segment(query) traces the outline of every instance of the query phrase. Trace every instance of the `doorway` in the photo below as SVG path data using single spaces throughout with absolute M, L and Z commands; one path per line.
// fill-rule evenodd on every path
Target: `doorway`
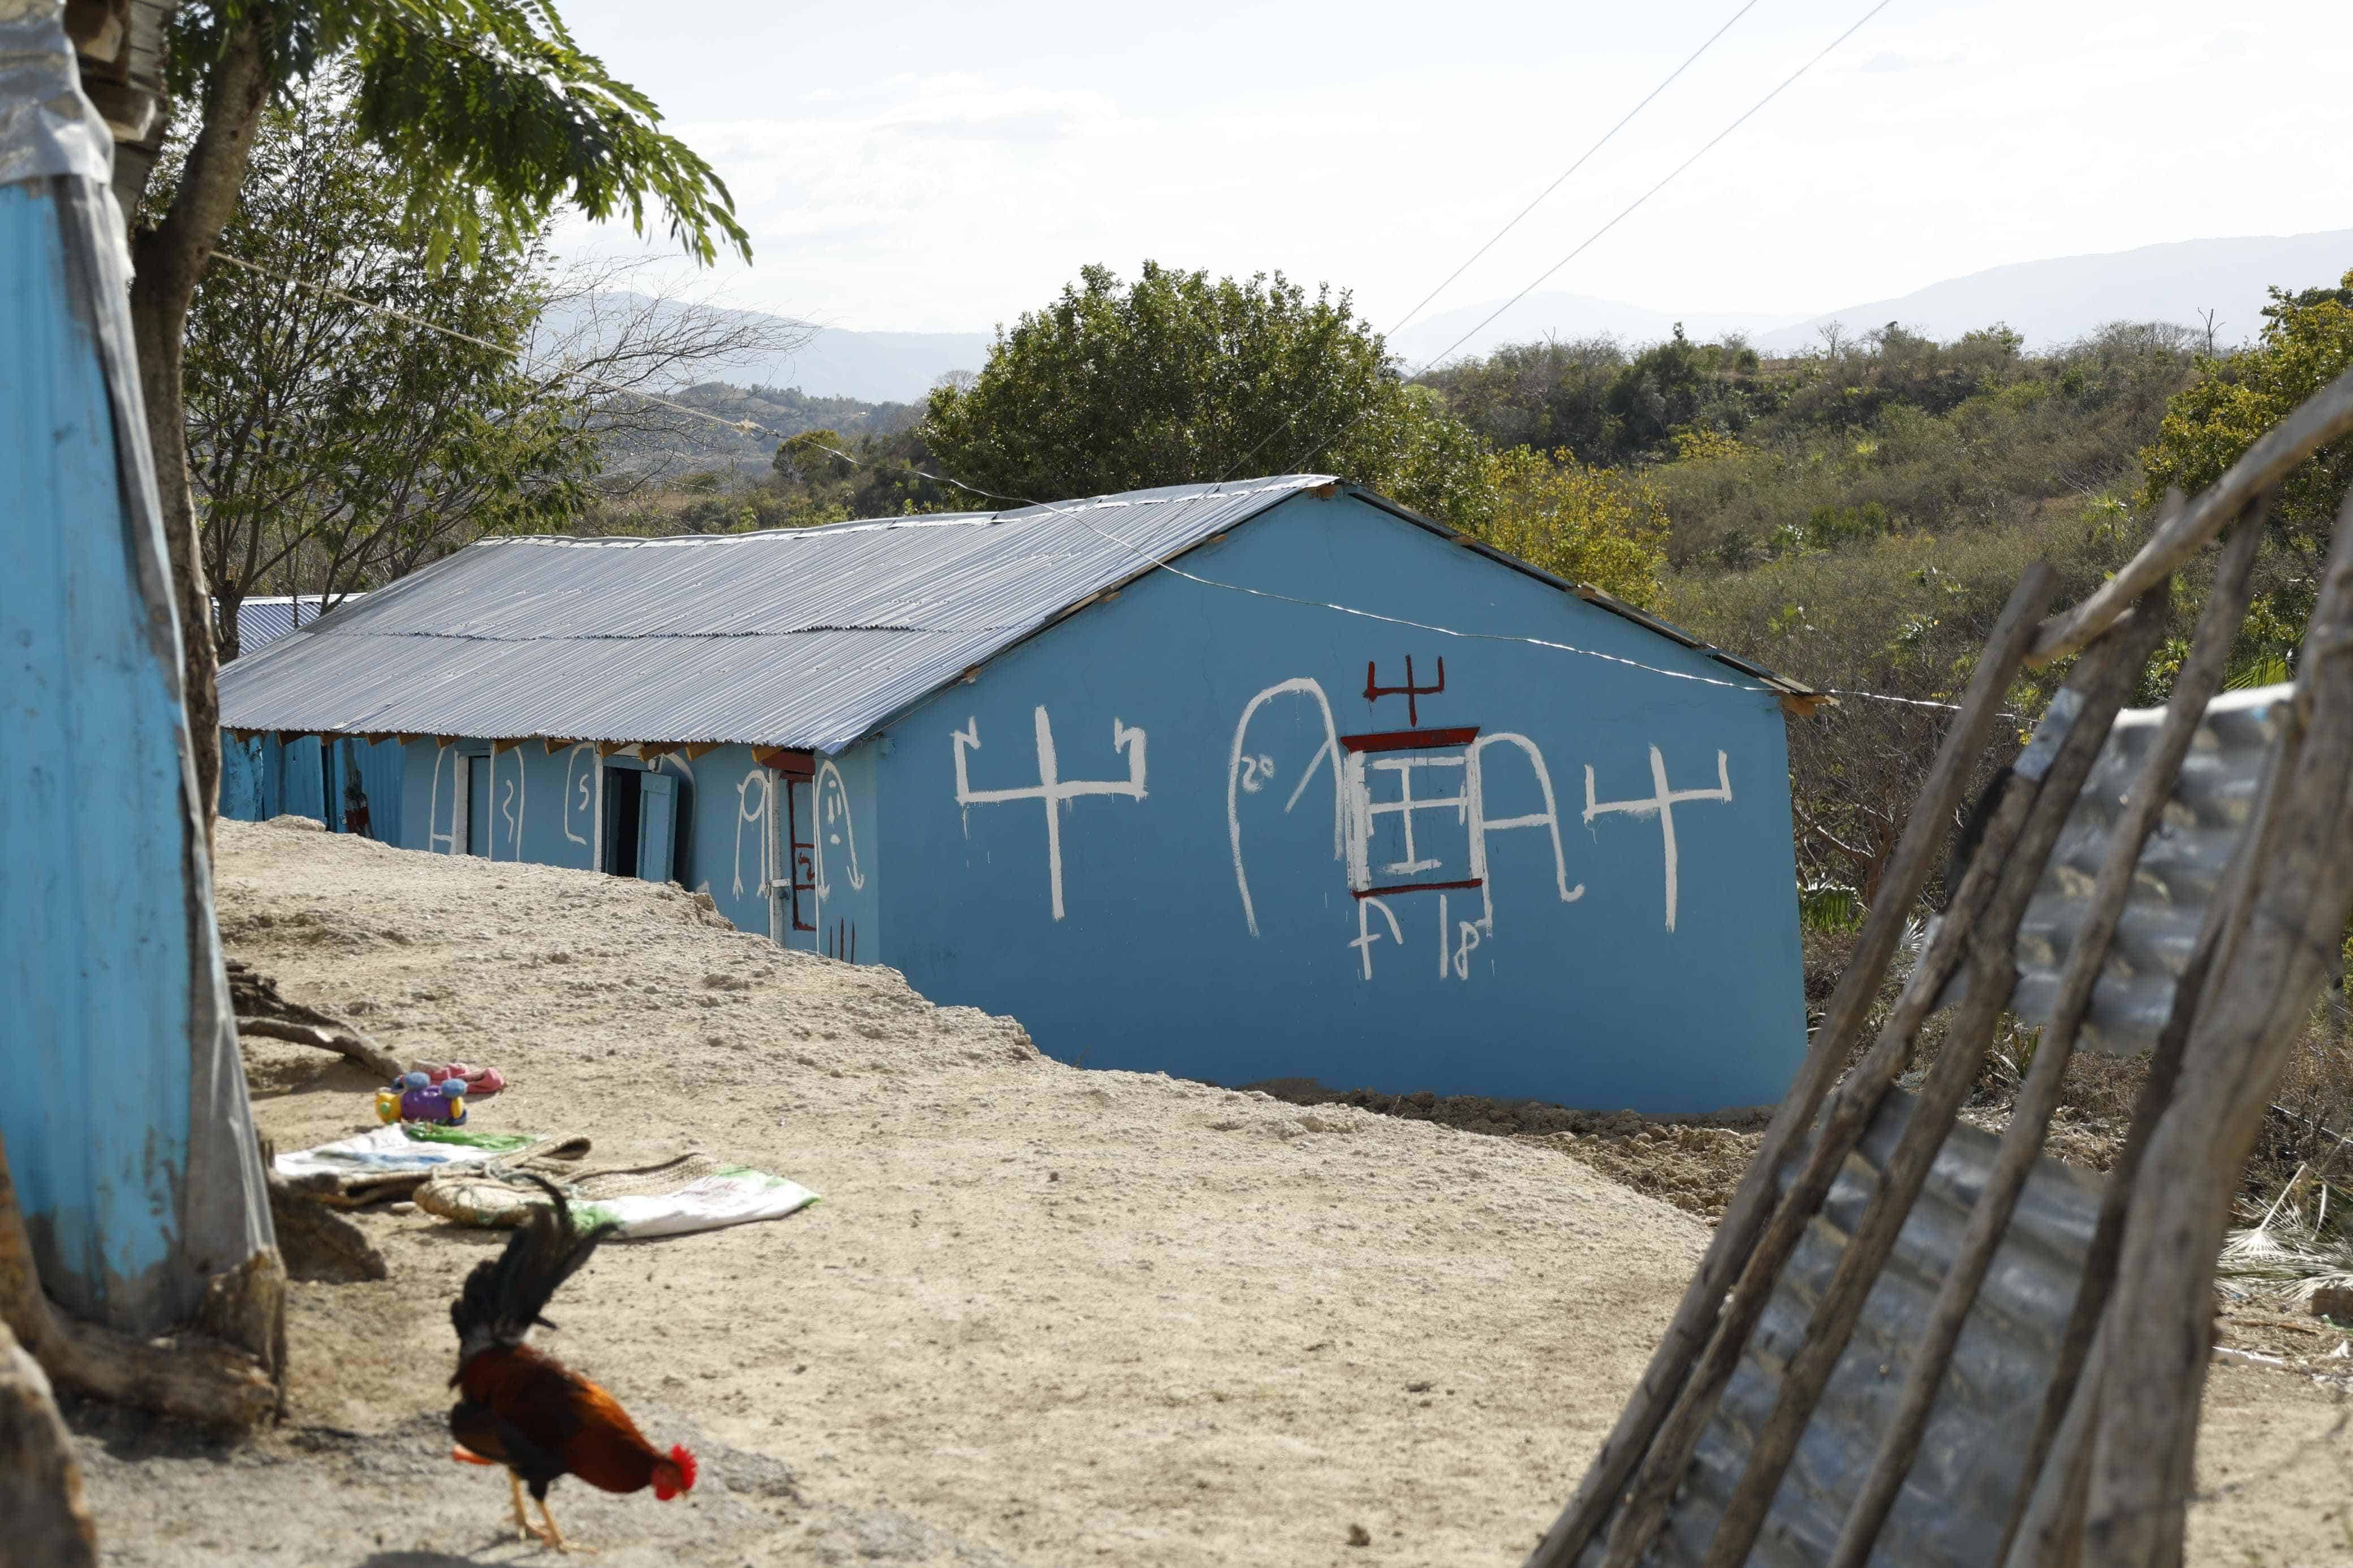
M 607 766 L 605 772 L 604 850 L 603 866 L 607 874 L 632 878 L 638 876 L 643 783 L 647 775 L 638 769 Z

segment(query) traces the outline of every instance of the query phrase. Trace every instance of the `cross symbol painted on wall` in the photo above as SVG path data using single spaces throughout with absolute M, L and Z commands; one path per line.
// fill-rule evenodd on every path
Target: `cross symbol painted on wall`
M 1663 851 L 1665 927 L 1671 932 L 1675 929 L 1678 910 L 1678 849 L 1673 814 L 1675 805 L 1699 801 L 1730 803 L 1733 798 L 1725 752 L 1716 752 L 1719 783 L 1715 789 L 1672 790 L 1661 749 L 1653 744 L 1648 750 L 1654 793 L 1648 798 L 1600 803 L 1596 798 L 1595 771 L 1589 763 L 1584 767 L 1586 803 L 1582 819 L 1589 826 L 1598 816 L 1620 812 L 1640 817 L 1656 815 L 1660 820 Z
M 1038 799 L 1045 806 L 1052 920 L 1064 919 L 1060 814 L 1066 801 L 1083 795 L 1113 795 L 1142 800 L 1146 796 L 1146 734 L 1141 728 L 1127 727 L 1114 717 L 1113 727 L 1113 752 L 1126 753 L 1130 776 L 1124 780 L 1066 780 L 1061 778 L 1047 707 L 1039 706 L 1034 710 L 1034 731 L 1039 783 L 1008 789 L 972 790 L 968 781 L 966 753 L 980 747 L 976 718 L 968 719 L 966 727 L 953 732 L 956 802 L 968 814 L 969 805 Z

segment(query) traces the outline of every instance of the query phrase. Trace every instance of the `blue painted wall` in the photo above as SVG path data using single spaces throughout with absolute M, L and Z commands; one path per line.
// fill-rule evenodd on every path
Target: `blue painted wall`
M 1336 1086 L 1536 1098 L 1593 1107 L 1686 1111 L 1777 1100 L 1804 1045 L 1784 724 L 1776 695 L 1715 662 L 1353 499 L 1298 497 L 1187 560 L 1187 569 L 1271 593 L 1345 603 L 1407 619 L 1566 644 L 1656 669 L 1510 640 L 1461 638 L 1155 575 L 1031 640 L 794 784 L 736 745 L 654 763 L 685 790 L 675 875 L 737 924 L 805 950 L 897 966 L 930 998 L 1018 1016 L 1043 1047 L 1068 1059 L 1236 1082 L 1302 1075 Z M 404 748 L 397 843 L 587 869 L 596 862 L 599 777 L 634 759 L 469 741 Z M 1472 815 L 1462 807 L 1415 810 L 1409 858 L 1397 805 L 1404 779 L 1422 802 L 1462 795 L 1475 759 L 1485 861 L 1480 887 L 1439 886 L 1473 879 Z M 1340 783 L 1355 756 L 1363 766 L 1366 879 L 1406 890 L 1355 898 Z M 765 890 L 790 869 L 786 804 L 807 858 L 800 931 Z M 1476 731 L 1389 750 L 1351 751 L 1348 738 L 1415 730 Z M 1440 690 L 1366 699 L 1367 660 L 1386 686 L 1404 685 L 1410 655 L 1414 685 Z M 1039 795 L 1046 750 L 1068 796 L 1050 810 Z M 474 831 L 459 831 L 461 770 Z M 905 871 L 883 902 L 884 866 Z
M 407 767 L 406 749 L 394 740 L 371 743 L 354 737 L 339 738 L 323 752 L 320 737 L 305 737 L 288 744 L 273 735 L 242 739 L 224 730 L 221 740 L 223 766 L 219 795 L 219 815 L 237 821 L 265 821 L 280 815 L 300 815 L 321 822 L 332 831 L 345 831 L 346 782 L 355 773 L 369 804 L 369 836 L 388 844 L 406 844 L 403 824 Z
M 826 833 L 809 842 L 816 883 L 801 902 L 808 930 L 794 931 L 783 910 L 772 911 L 766 886 L 790 859 L 790 849 L 770 823 L 783 824 L 789 782 L 759 763 L 748 747 L 729 745 L 693 758 L 659 756 L 651 768 L 676 780 L 684 794 L 672 879 L 708 895 L 738 929 L 776 936 L 794 948 L 831 953 L 837 945 L 871 963 L 879 932 L 879 884 L 874 874 L 874 751 L 871 745 L 826 762 L 801 795 L 802 811 L 826 818 Z M 461 765 L 469 779 L 469 840 L 490 858 L 589 869 L 597 863 L 600 772 L 647 772 L 648 764 L 620 754 L 600 760 L 589 744 L 548 753 L 542 742 L 531 742 L 493 755 L 488 742 L 460 741 L 448 747 L 424 740 L 405 747 L 397 844 L 443 854 L 461 851 L 456 807 Z M 488 801 L 487 837 L 478 820 Z
M 179 649 L 166 606 L 158 624 L 134 574 L 107 391 L 95 343 L 69 300 L 57 209 L 45 181 L 0 186 L 0 858 L 9 894 L 0 900 L 0 982 L 9 996 L 9 1024 L 0 1030 L 0 1126 L 44 1286 L 76 1315 L 141 1333 L 159 1331 L 187 1308 L 202 1277 L 173 1279 L 190 1163 L 194 966 L 215 963 L 207 905 L 200 931 L 192 920 L 183 721 L 174 681 Z
M 275 797 L 270 773 L 278 742 L 265 736 L 241 740 L 224 730 L 220 737 L 222 769 L 218 788 L 219 815 L 238 821 L 263 821 L 277 814 L 271 809 Z
M 1691 681 L 1525 643 L 1461 639 L 1155 575 L 1017 649 L 892 726 L 880 785 L 881 861 L 920 869 L 895 887 L 878 953 L 934 1001 L 1015 1014 L 1044 1048 L 1069 1060 L 1235 1082 L 1299 1075 L 1343 1087 L 1533 1097 L 1585 1106 L 1682 1111 L 1777 1100 L 1804 1047 L 1784 726 L 1776 696 L 1709 660 L 1350 498 L 1298 498 L 1186 560 L 1187 570 L 1253 587 L 1464 628 L 1542 637 L 1701 678 Z M 1385 685 L 1403 684 L 1407 655 L 1423 686 L 1444 658 L 1446 689 L 1413 700 L 1419 728 L 1477 727 L 1488 861 L 1485 889 L 1427 887 L 1471 877 L 1470 824 L 1461 809 L 1417 810 L 1411 873 L 1397 811 L 1377 813 L 1366 849 L 1372 882 L 1424 884 L 1369 904 L 1352 896 L 1328 739 L 1409 728 L 1405 697 L 1364 698 L 1369 659 Z M 1368 801 L 1461 795 L 1471 746 L 1365 753 Z M 1042 707 L 1058 777 L 1103 788 L 1062 802 L 1052 838 L 1040 798 Z M 1730 787 L 1731 798 L 1672 802 L 1673 870 L 1658 810 L 1654 752 L 1671 795 Z M 1545 814 L 1536 756 L 1551 784 L 1560 856 L 1546 826 L 1504 826 Z

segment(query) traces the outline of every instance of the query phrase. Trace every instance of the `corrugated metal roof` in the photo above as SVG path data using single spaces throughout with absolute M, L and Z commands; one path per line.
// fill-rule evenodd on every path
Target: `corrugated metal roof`
M 321 617 L 322 595 L 261 595 L 247 597 L 238 603 L 237 625 L 241 655 L 250 653 Z M 351 595 L 345 602 L 355 602 L 364 595 Z
M 1960 1338 L 1917 1456 L 1869 1562 L 1883 1568 L 1982 1568 L 1991 1562 L 2015 1492 L 2097 1217 L 2101 1189 L 2093 1176 L 2044 1159 L 2034 1168 Z M 1994 1136 L 1962 1122 L 1950 1132 L 1803 1436 L 1747 1563 L 1755 1568 L 1808 1568 L 1828 1559 L 1905 1386 L 1918 1336 L 2000 1146 Z M 1908 1094 L 1892 1089 L 1780 1276 L 1647 1561 L 1662 1568 L 1699 1563 L 1779 1390 L 1781 1376 L 1916 1103 Z M 1777 1174 L 1785 1193 L 1805 1157 L 1800 1148 Z M 1603 1551 L 1599 1533 L 1577 1561 L 1598 1564 Z
M 2181 770 L 2170 803 L 2141 853 L 2137 871 L 2081 1035 L 2079 1044 L 2117 1056 L 2152 1049 L 2171 1010 L 2177 980 L 2191 956 L 2209 904 L 2253 814 L 2265 763 L 2295 689 L 2285 684 L 2222 694 L 2210 705 Z M 2072 812 L 2022 920 L 2017 945 L 2019 978 L 2010 1010 L 2031 1024 L 2048 1023 L 2125 795 L 2158 735 L 2162 708 L 2120 712 Z M 2054 748 L 2066 725 L 2047 718 L 2034 739 Z M 1938 1005 L 1957 1003 L 1966 989 L 1958 973 Z
M 677 742 L 733 742 L 837 751 L 910 705 L 1071 610 L 1308 489 L 1335 484 L 1327 475 L 1295 475 L 1217 486 L 1173 487 L 1005 512 L 936 515 L 747 534 L 657 539 L 506 538 L 483 541 L 234 662 L 220 676 L 222 723 L 233 729 Z M 1449 531 L 1353 488 L 1352 491 L 1421 527 Z M 1805 690 L 1769 676 L 1757 678 L 1782 690 Z M 1727 666 L 1753 676 L 1755 667 L 1724 657 Z

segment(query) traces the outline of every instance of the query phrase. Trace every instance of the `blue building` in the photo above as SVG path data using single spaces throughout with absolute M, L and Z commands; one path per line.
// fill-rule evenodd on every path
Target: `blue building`
M 265 1352 L 283 1325 L 275 1292 L 251 1287 L 281 1274 L 213 914 L 208 841 L 182 690 L 183 652 L 133 348 L 122 216 L 111 194 L 112 135 L 79 89 L 78 62 L 57 6 L 0 12 L 0 984 L 9 1002 L 0 1037 L 0 1137 L 42 1290 L 72 1316 L 145 1338 L 189 1324 L 207 1300 L 246 1302 L 235 1323 L 210 1321 L 249 1350 Z M 224 1276 L 247 1286 L 213 1296 Z
M 1068 1059 L 1236 1083 L 1277 1077 L 1669 1111 L 1776 1100 L 1805 1044 L 1783 716 L 1814 694 L 1598 593 L 1555 580 L 1350 485 L 1298 476 L 1145 491 L 1050 507 L 708 538 L 488 540 L 298 630 L 223 670 L 222 721 L 256 757 L 312 746 L 397 762 L 396 802 L 368 795 L 377 837 L 411 847 L 672 880 L 708 893 L 737 926 L 848 962 L 892 964 L 933 1000 L 1016 1015 L 1044 1049 Z

